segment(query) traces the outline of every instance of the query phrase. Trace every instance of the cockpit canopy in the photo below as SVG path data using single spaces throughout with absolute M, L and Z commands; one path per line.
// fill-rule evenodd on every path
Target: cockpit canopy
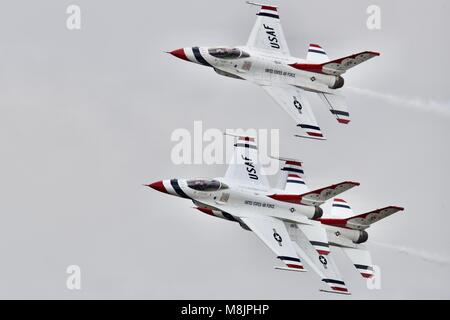
M 195 179 L 191 180 L 188 180 L 187 183 L 188 187 L 198 191 L 211 192 L 217 191 L 225 189 L 229 189 L 227 185 L 217 180 L 199 179 Z
M 222 47 L 218 48 L 212 48 L 208 49 L 209 54 L 217 58 L 224 59 L 233 59 L 246 58 L 250 57 L 250 55 L 244 51 L 240 49 L 236 48 L 229 48 Z

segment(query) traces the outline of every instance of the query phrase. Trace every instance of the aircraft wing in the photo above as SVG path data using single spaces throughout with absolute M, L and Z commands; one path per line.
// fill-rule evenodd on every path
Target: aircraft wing
M 286 265 L 288 270 L 301 271 L 304 269 L 303 264 L 298 256 L 284 224 L 281 220 L 272 217 L 264 216 L 258 217 L 244 217 L 240 218 L 276 255 L 278 259 L 282 260 Z
M 299 127 L 304 131 L 305 135 L 297 135 L 299 136 L 309 138 L 324 140 L 325 139 L 317 122 L 305 94 L 304 90 L 296 87 L 285 85 L 287 86 L 261 86 L 296 122 L 298 127 Z
M 269 189 L 270 186 L 266 176 L 264 174 L 259 162 L 256 140 L 254 137 L 239 136 L 236 143 L 234 145 L 234 152 L 233 157 L 224 177 L 226 180 L 230 180 L 238 184 L 259 189 Z
M 374 268 L 371 257 L 370 252 L 366 249 L 364 245 L 359 245 L 358 248 L 349 248 L 343 247 L 341 248 L 347 256 L 351 261 L 359 273 L 365 278 L 372 278 L 375 274 Z
M 247 1 L 247 3 L 258 6 L 260 7 L 255 24 L 248 39 L 247 46 L 265 50 L 283 55 L 290 56 L 290 53 L 285 38 L 280 22 L 277 8 L 276 6 L 259 4 Z
M 321 226 L 320 222 L 311 221 L 309 225 L 286 222 L 273 217 L 263 216 L 246 216 L 240 218 L 245 225 L 249 228 L 276 254 L 278 259 L 282 260 L 288 267 L 283 269 L 300 271 L 304 270 L 303 262 L 306 262 L 320 277 L 323 282 L 328 285 L 329 289 L 324 291 L 343 294 L 349 294 L 348 290 L 339 273 L 329 251 L 329 246 L 325 229 Z
M 310 225 L 285 222 L 290 237 L 294 245 L 296 251 L 303 261 L 307 263 L 319 276 L 324 283 L 328 286 L 329 290 L 321 290 L 323 291 L 332 293 L 349 294 L 349 292 L 345 284 L 340 275 L 335 263 L 329 250 L 329 246 L 326 232 L 319 222 L 311 221 Z

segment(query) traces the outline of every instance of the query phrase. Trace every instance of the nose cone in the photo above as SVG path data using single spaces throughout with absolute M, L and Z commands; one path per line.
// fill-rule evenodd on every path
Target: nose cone
M 184 60 L 189 61 L 183 48 L 179 48 L 179 49 L 174 50 L 170 52 L 169 53 L 178 58 Z
M 147 185 L 147 186 L 163 193 L 168 193 L 165 187 L 164 186 L 163 182 L 160 180 Z

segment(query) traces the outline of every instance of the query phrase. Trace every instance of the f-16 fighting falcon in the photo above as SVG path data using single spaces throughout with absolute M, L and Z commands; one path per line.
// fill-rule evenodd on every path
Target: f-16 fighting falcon
M 342 88 L 344 84 L 343 74 L 349 69 L 380 54 L 376 52 L 366 51 L 354 54 L 338 59 L 330 60 L 322 47 L 316 44 L 310 44 L 306 59 L 300 59 L 291 56 L 280 22 L 277 7 L 272 5 L 267 5 L 248 2 L 253 5 L 259 6 L 256 22 L 245 46 L 229 47 L 189 47 L 172 50 L 171 54 L 181 59 L 213 68 L 218 74 L 233 78 L 251 81 L 261 86 L 296 122 L 301 131 L 295 136 L 323 140 L 325 139 L 306 98 L 305 91 L 316 93 L 340 124 L 348 124 L 350 119 L 346 101 L 342 95 L 337 93 L 337 89 Z
M 373 223 L 403 209 L 392 206 L 353 216 L 350 207 L 343 199 L 334 198 L 331 217 L 322 218 L 323 211 L 320 206 L 328 200 L 358 185 L 356 182 L 346 181 L 311 191 L 305 183 L 303 167 L 300 161 L 284 158 L 278 158 L 283 163 L 277 188 L 271 188 L 257 160 L 258 155 L 255 138 L 236 135 L 235 139 L 233 159 L 224 177 L 212 179 L 175 179 L 158 181 L 147 185 L 155 190 L 191 200 L 197 209 L 209 215 L 239 223 L 242 228 L 252 231 L 265 243 L 284 264 L 275 269 L 302 272 L 306 271 L 305 263 L 318 274 L 326 286 L 322 291 L 345 294 L 350 294 L 338 271 L 330 253 L 330 247 L 340 247 L 363 277 L 368 278 L 373 277 L 373 267 L 369 252 L 360 244 L 368 240 L 367 228 Z

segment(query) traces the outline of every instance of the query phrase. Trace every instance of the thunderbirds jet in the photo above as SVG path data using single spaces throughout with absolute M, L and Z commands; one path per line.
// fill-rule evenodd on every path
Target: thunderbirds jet
M 224 177 L 212 179 L 175 179 L 159 181 L 146 185 L 161 192 L 191 200 L 198 210 L 209 215 L 236 222 L 246 230 L 253 231 L 275 254 L 285 265 L 276 269 L 302 272 L 306 270 L 305 263 L 320 276 L 321 280 L 328 286 L 323 291 L 335 293 L 350 294 L 337 269 L 330 253 L 330 247 L 340 247 L 350 259 L 357 270 L 366 278 L 373 277 L 373 269 L 370 254 L 361 244 L 368 239 L 367 228 L 373 223 L 404 208 L 392 206 L 353 216 L 349 205 L 342 199 L 333 197 L 358 185 L 356 182 L 346 181 L 311 191 L 305 184 L 303 167 L 300 161 L 280 157 L 283 164 L 277 188 L 271 188 L 257 161 L 258 157 L 256 141 L 253 137 L 237 136 L 232 161 L 228 168 Z M 324 218 L 320 206 L 328 200 L 334 198 L 331 217 Z
M 322 140 L 326 139 L 317 123 L 306 97 L 305 91 L 317 93 L 339 123 L 347 124 L 350 120 L 347 104 L 344 97 L 335 91 L 344 86 L 344 80 L 342 75 L 349 69 L 380 54 L 376 52 L 366 51 L 333 60 L 330 60 L 322 47 L 316 44 L 310 44 L 307 55 L 306 60 L 292 57 L 289 51 L 279 19 L 278 11 L 276 6 L 259 4 L 248 2 L 253 5 L 259 6 L 256 22 L 245 46 L 229 47 L 190 47 L 177 49 L 169 53 L 181 59 L 213 68 L 218 74 L 232 78 L 248 80 L 261 86 L 296 122 L 302 133 L 295 136 Z

